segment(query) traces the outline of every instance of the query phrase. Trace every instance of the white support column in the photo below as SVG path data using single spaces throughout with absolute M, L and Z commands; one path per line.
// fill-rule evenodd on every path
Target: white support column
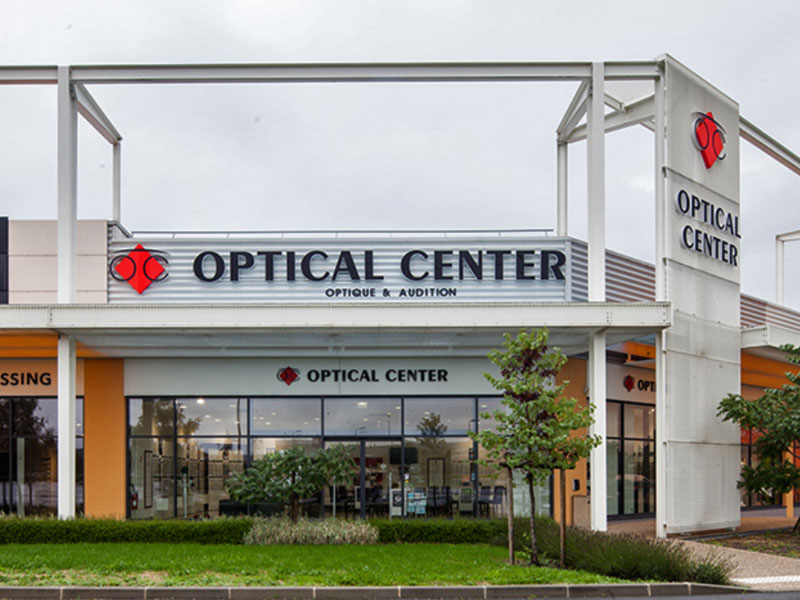
M 587 180 L 588 202 L 587 213 L 588 233 L 588 301 L 605 301 L 605 174 L 604 129 L 604 64 L 598 62 L 592 64 L 592 82 L 587 110 Z
M 603 330 L 591 335 L 589 347 L 589 394 L 590 400 L 595 406 L 594 415 L 595 421 L 590 430 L 591 434 L 601 436 L 602 443 L 592 450 L 590 457 L 590 478 L 591 494 L 590 499 L 591 515 L 591 529 L 595 531 L 607 531 L 607 457 L 606 424 L 606 334 Z
M 655 253 L 655 300 L 662 301 L 667 299 L 666 280 L 666 180 L 664 170 L 665 164 L 665 127 L 666 123 L 664 78 L 662 74 L 654 83 L 655 164 L 655 240 L 656 244 Z
M 656 537 L 663 538 L 667 536 L 667 441 L 666 392 L 666 355 L 664 349 L 664 342 L 665 332 L 658 331 L 656 335 L 655 348 L 655 368 L 656 388 L 655 392 L 656 410 L 656 432 L 655 436 L 656 446 L 655 452 L 656 466 Z
M 780 305 L 784 305 L 784 241 L 778 236 L 776 236 L 776 303 Z
M 76 286 L 77 194 L 77 109 L 71 85 L 70 66 L 58 66 L 57 151 L 57 195 L 58 211 L 57 241 L 58 255 L 58 303 L 74 303 Z
M 557 145 L 557 224 L 556 235 L 559 237 L 564 237 L 568 235 L 568 146 L 566 142 L 559 142 Z
M 112 199 L 113 203 L 112 210 L 112 220 L 121 223 L 121 141 L 112 145 L 113 157 L 113 186 Z
M 75 438 L 76 428 L 75 424 L 76 402 L 76 347 L 74 338 L 64 334 L 60 334 L 58 340 L 57 374 L 58 378 L 57 385 L 58 394 L 57 405 L 58 412 L 57 421 L 57 458 L 58 517 L 62 519 L 75 517 L 75 457 L 76 451 Z

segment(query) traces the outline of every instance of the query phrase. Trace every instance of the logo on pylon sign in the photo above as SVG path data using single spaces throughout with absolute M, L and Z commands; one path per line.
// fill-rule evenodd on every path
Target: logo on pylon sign
M 718 160 L 724 160 L 726 154 L 724 148 L 726 141 L 726 134 L 725 130 L 719 122 L 715 120 L 711 111 L 707 113 L 696 112 L 694 124 L 693 128 L 694 132 L 694 141 L 695 145 L 700 152 L 707 170 Z
M 631 375 L 627 375 L 623 380 L 623 385 L 629 393 L 633 388 L 635 384 L 635 380 L 634 379 Z
M 110 274 L 116 281 L 125 281 L 141 295 L 152 283 L 162 281 L 169 276 L 165 268 L 168 264 L 167 254 L 161 251 L 144 248 L 140 243 L 134 249 L 120 251 L 110 262 L 109 267 Z
M 299 371 L 289 366 L 279 370 L 277 374 L 277 378 L 282 381 L 288 386 L 292 384 L 295 381 L 301 377 Z

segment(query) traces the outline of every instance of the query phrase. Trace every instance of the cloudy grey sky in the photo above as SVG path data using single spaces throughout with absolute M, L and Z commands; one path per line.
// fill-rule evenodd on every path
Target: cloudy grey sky
M 91 91 L 123 135 L 123 224 L 133 230 L 554 228 L 555 182 L 555 128 L 574 91 L 575 84 L 322 84 L 314 85 L 92 86 Z M 800 151 L 800 35 L 800 3 L 788 1 L 582 1 L 352 0 L 285 1 L 121 0 L 110 1 L 0 0 L 0 62 L 11 65 L 259 62 L 520 61 L 650 59 L 668 52 L 739 102 L 742 114 L 795 151 Z M 53 86 L 0 87 L 0 213 L 15 218 L 55 218 L 55 90 Z M 774 235 L 800 227 L 800 179 L 744 143 L 742 157 L 743 292 L 774 299 Z M 607 136 L 608 247 L 653 260 L 653 136 L 642 128 Z M 111 156 L 107 144 L 84 123 L 80 124 L 79 215 L 110 218 Z M 571 146 L 571 235 L 585 237 L 585 162 L 582 144 Z M 800 282 L 792 279 L 800 262 L 800 243 L 787 249 L 787 303 L 800 309 Z

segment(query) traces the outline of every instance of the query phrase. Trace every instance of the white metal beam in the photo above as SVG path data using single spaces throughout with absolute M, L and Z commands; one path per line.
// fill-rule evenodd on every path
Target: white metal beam
M 566 143 L 557 143 L 557 222 L 556 235 L 560 237 L 566 237 L 568 233 L 568 146 Z
M 604 63 L 593 63 L 592 83 L 587 108 L 588 135 L 587 140 L 587 211 L 588 233 L 587 237 L 588 257 L 588 298 L 590 302 L 605 302 L 605 176 L 604 111 Z
M 41 84 L 57 84 L 58 80 L 58 68 L 55 66 L 0 66 L 0 85 Z
M 456 81 L 536 81 L 583 80 L 591 76 L 591 62 L 480 62 L 476 63 L 390 63 L 242 64 L 125 65 L 73 65 L 74 83 L 192 83 L 269 82 Z M 7 66 L 0 68 L 0 84 L 57 84 L 57 66 Z M 658 75 L 656 61 L 613 61 L 605 63 L 607 80 L 640 80 L 655 79 Z
M 86 88 L 80 84 L 75 84 L 73 87 L 77 104 L 77 110 L 109 143 L 116 144 L 122 139 L 121 135 L 107 116 L 102 110 Z
M 112 150 L 112 222 L 121 223 L 121 143 L 113 143 Z
M 601 444 L 592 449 L 590 457 L 590 484 L 591 488 L 590 505 L 591 529 L 595 531 L 607 531 L 607 451 L 606 428 L 606 333 L 604 329 L 592 334 L 590 341 L 588 367 L 589 372 L 588 383 L 590 400 L 594 407 L 594 422 L 590 429 L 590 433 L 601 437 Z
M 784 247 L 785 243 L 800 240 L 800 230 L 797 230 L 776 235 L 775 263 L 776 269 L 776 303 L 784 306 L 784 274 L 785 270 Z
M 654 162 L 655 218 L 655 299 L 662 301 L 667 299 L 666 280 L 666 265 L 667 247 L 666 178 L 664 170 L 666 166 L 666 98 L 665 81 L 663 77 L 654 82 L 654 91 L 653 104 L 655 137 Z
M 586 112 L 586 100 L 588 96 L 590 84 L 590 80 L 586 79 L 581 82 L 556 129 L 557 141 L 563 141 L 567 138 Z
M 76 345 L 73 337 L 66 335 L 59 335 L 58 341 L 57 370 L 58 379 L 57 384 L 57 430 L 58 434 L 57 445 L 57 488 L 58 494 L 57 507 L 58 517 L 62 519 L 75 518 L 75 464 L 76 446 L 75 439 L 76 427 L 75 423 L 76 407 Z
M 615 131 L 636 125 L 643 125 L 651 129 L 654 127 L 651 124 L 654 118 L 654 96 L 649 96 L 626 105 L 621 109 L 604 116 L 604 129 L 606 133 Z M 586 124 L 582 124 L 575 127 L 568 136 L 567 141 L 570 143 L 585 139 L 587 134 L 587 129 Z
M 525 326 L 529 327 L 596 328 L 603 327 L 657 330 L 672 324 L 672 308 L 669 302 L 629 303 L 583 302 L 567 303 L 486 303 L 464 304 L 394 303 L 370 305 L 358 304 L 168 304 L 137 305 L 113 304 L 88 305 L 72 304 L 31 305 L 19 304 L 3 306 L 2 330 L 57 330 L 61 331 L 126 330 L 140 330 L 167 331 L 171 330 L 220 331 L 287 329 L 305 330 L 346 328 L 361 329 L 373 327 L 391 331 L 411 327 L 438 327 L 476 330 L 487 327 L 503 328 Z
M 57 109 L 57 208 L 58 222 L 57 227 L 58 303 L 71 303 L 75 302 L 76 276 L 77 201 L 77 111 L 70 78 L 70 68 L 62 65 L 58 70 Z
M 739 132 L 741 138 L 746 140 L 795 173 L 800 175 L 800 156 L 793 152 L 760 129 L 743 117 L 740 116 L 739 125 Z
M 85 83 L 198 83 L 255 82 L 364 82 L 463 81 L 550 81 L 587 79 L 591 74 L 591 62 L 521 62 L 479 63 L 358 63 L 326 64 L 261 64 L 239 65 L 131 65 L 109 66 L 73 66 L 74 81 Z M 628 61 L 607 63 L 608 79 L 651 79 L 657 77 L 657 63 L 653 61 Z
M 656 332 L 655 353 L 655 366 L 656 388 L 655 392 L 656 414 L 655 425 L 656 431 L 655 438 L 656 482 L 656 500 L 655 504 L 656 538 L 667 538 L 667 506 L 669 497 L 667 487 L 667 459 L 668 449 L 667 442 L 668 438 L 667 431 L 668 423 L 666 405 L 667 398 L 666 393 L 666 356 L 664 338 L 665 332 Z

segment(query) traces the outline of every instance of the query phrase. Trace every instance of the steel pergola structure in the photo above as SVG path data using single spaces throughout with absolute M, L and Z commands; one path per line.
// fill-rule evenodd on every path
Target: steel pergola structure
M 76 287 L 77 157 L 77 118 L 79 114 L 112 145 L 113 159 L 112 220 L 121 221 L 121 134 L 91 95 L 87 86 L 140 84 L 305 83 L 453 83 L 576 82 L 576 91 L 555 131 L 557 154 L 557 236 L 567 236 L 567 186 L 568 144 L 587 140 L 588 299 L 602 313 L 605 299 L 605 133 L 636 125 L 644 126 L 655 133 L 656 264 L 665 257 L 666 242 L 660 220 L 665 211 L 665 182 L 658 174 L 665 157 L 665 108 L 664 63 L 668 56 L 649 61 L 553 62 L 274 64 L 118 65 L 0 66 L 0 85 L 57 85 L 57 106 L 58 304 L 74 304 Z M 68 324 L 61 331 L 58 344 L 59 448 L 59 516 L 74 516 L 74 471 L 75 339 Z M 605 434 L 606 365 L 605 360 L 607 327 L 595 315 L 589 336 L 589 387 L 597 407 L 595 431 Z M 740 136 L 795 173 L 800 174 L 800 157 L 741 116 L 737 127 Z M 592 527 L 605 530 L 605 444 L 593 451 L 591 487 L 598 492 L 592 506 Z M 627 103 L 607 92 L 606 81 L 642 81 L 652 85 L 652 92 Z M 162 311 L 149 316 L 163 326 L 180 327 L 180 311 Z M 663 269 L 656 269 L 656 301 L 664 301 Z M 663 468 L 658 468 L 657 490 L 663 491 Z M 197 327 L 207 321 L 205 313 L 197 318 Z M 657 523 L 665 522 L 665 514 L 657 512 Z M 665 316 L 661 327 L 668 326 L 670 319 Z M 665 502 L 656 501 L 662 512 Z M 20 315 L 21 322 L 28 319 L 25 313 Z M 662 336 L 657 332 L 657 346 Z M 658 419 L 665 418 L 659 409 Z

